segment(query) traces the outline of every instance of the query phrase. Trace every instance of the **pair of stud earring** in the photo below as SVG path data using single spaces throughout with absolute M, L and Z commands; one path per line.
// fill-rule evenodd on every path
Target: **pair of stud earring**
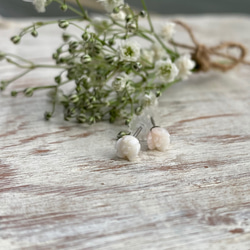
M 141 145 L 137 137 L 138 137 L 142 130 L 142 126 L 140 126 L 132 136 L 130 133 L 119 133 L 118 136 L 119 138 L 116 143 L 116 153 L 119 158 L 122 158 L 127 159 L 130 161 L 135 161 L 138 156 L 141 149 Z M 150 150 L 166 151 L 168 148 L 170 144 L 170 135 L 166 129 L 160 127 L 155 125 L 154 119 L 151 116 L 150 118 L 152 126 L 146 135 L 147 145 Z

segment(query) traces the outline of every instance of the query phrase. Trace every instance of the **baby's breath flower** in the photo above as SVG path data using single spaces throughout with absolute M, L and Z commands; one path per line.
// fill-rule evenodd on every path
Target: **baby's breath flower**
M 146 106 L 157 106 L 158 102 L 158 101 L 155 94 L 151 91 L 150 93 L 144 95 L 143 100 L 143 104 Z
M 165 60 L 160 60 L 156 62 L 155 67 L 156 71 L 156 75 L 160 80 L 165 82 L 165 81 L 169 82 L 173 81 L 176 77 L 178 75 L 179 71 L 175 64 L 169 59 Z
M 32 2 L 34 6 L 37 11 L 38 12 L 43 13 L 41 12 L 45 12 L 45 7 L 47 0 L 22 0 L 28 2 Z
M 126 85 L 129 80 L 129 78 L 127 74 L 124 73 L 120 75 L 121 76 L 116 77 L 114 81 L 112 82 L 112 86 L 115 91 L 119 92 L 123 90 L 126 86 Z
M 160 35 L 167 41 L 170 41 L 168 40 L 172 39 L 173 36 L 175 32 L 175 23 L 168 22 L 162 27 Z
M 139 59 L 140 55 L 140 47 L 138 43 L 134 41 L 127 41 L 123 43 L 122 43 L 119 48 L 119 52 L 120 60 L 123 61 L 137 61 Z
M 101 33 L 105 31 L 111 24 L 111 23 L 110 19 L 105 18 L 97 16 L 98 17 L 94 17 L 92 20 L 95 30 L 97 33 Z
M 177 67 L 179 70 L 179 77 L 183 79 L 185 79 L 191 74 L 191 70 L 195 67 L 195 63 L 191 58 L 190 54 L 185 54 L 177 59 L 175 63 Z
M 155 52 L 154 53 L 154 59 L 155 61 L 168 57 L 167 53 L 161 45 L 157 43 L 153 43 L 151 47 L 151 51 Z
M 119 7 L 119 6 L 124 4 L 124 0 L 98 0 L 98 2 L 99 2 L 103 5 L 106 10 L 106 11 L 111 12 L 117 7 Z
M 111 13 L 110 15 L 114 20 L 119 21 L 124 21 L 126 18 L 126 13 L 124 11 L 120 11 L 117 13 Z
M 148 63 L 153 64 L 154 60 L 155 52 L 152 50 L 146 49 L 142 49 L 141 52 L 142 63 L 146 63 L 144 62 Z
M 127 83 L 126 88 L 126 89 L 129 94 L 133 94 L 136 90 L 135 87 L 134 87 L 129 83 Z

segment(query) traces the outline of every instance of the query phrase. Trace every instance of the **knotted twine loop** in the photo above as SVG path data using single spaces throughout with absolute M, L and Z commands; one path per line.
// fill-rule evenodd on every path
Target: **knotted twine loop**
M 192 59 L 196 62 L 196 66 L 197 70 L 204 71 L 208 71 L 211 69 L 217 69 L 224 72 L 232 69 L 236 66 L 241 63 L 250 65 L 250 62 L 244 61 L 246 54 L 247 56 L 247 51 L 246 47 L 239 43 L 231 42 L 224 42 L 216 46 L 208 47 L 204 45 L 199 43 L 196 39 L 191 28 L 186 24 L 177 20 L 173 22 L 183 27 L 188 33 L 192 41 L 195 46 L 191 46 L 173 41 L 170 43 L 176 46 L 188 49 L 194 51 L 190 54 L 192 55 Z M 236 48 L 240 50 L 240 55 L 237 57 L 227 54 L 220 52 L 220 50 L 225 49 L 229 49 Z M 212 55 L 214 55 L 225 58 L 230 59 L 231 63 L 215 62 L 210 59 Z

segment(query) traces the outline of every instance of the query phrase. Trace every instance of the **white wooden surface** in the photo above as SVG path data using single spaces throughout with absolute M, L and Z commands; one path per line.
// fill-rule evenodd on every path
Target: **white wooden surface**
M 2 93 L 0 102 L 0 249 L 122 249 L 230 249 L 250 250 L 250 67 L 241 66 L 228 73 L 211 72 L 194 76 L 187 81 L 175 85 L 164 94 L 161 100 L 157 122 L 171 133 L 172 143 L 171 148 L 165 153 L 146 151 L 141 152 L 138 162 L 129 162 L 115 158 L 114 145 L 116 134 L 125 127 L 101 123 L 90 127 L 64 121 L 58 109 L 57 117 L 48 122 L 43 121 L 43 112 L 49 107 L 44 93 L 37 94 L 31 98 L 20 97 L 12 98 Z M 219 41 L 230 40 L 241 42 L 250 47 L 250 18 L 237 16 L 201 16 L 197 17 L 181 18 L 190 24 L 201 41 L 213 45 Z M 17 32 L 20 27 L 28 24 L 13 21 L 7 26 L 5 21 L 1 25 L 0 33 L 1 49 L 20 53 L 40 62 L 48 62 L 50 53 L 55 47 L 58 40 L 52 37 L 53 28 L 46 29 L 36 42 L 39 46 L 39 51 L 30 46 L 34 38 L 28 38 L 18 47 L 7 42 L 9 37 Z M 40 72 L 31 74 L 16 84 L 21 87 L 50 82 L 53 71 L 46 71 L 46 74 Z M 14 70 L 1 62 L 0 73 L 1 78 L 13 75 Z M 155 25 L 162 23 L 165 18 L 154 18 Z

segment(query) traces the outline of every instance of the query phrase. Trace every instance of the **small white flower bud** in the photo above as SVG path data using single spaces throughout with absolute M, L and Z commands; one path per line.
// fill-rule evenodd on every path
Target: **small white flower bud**
M 132 22 L 128 23 L 126 27 L 127 27 L 127 29 L 131 32 L 135 30 L 136 28 L 136 24 L 134 23 L 130 23 Z
M 120 11 L 117 13 L 111 13 L 111 16 L 114 20 L 119 21 L 124 21 L 126 17 L 126 13 L 124 11 Z
M 21 37 L 16 35 L 16 36 L 11 37 L 11 41 L 15 44 L 19 43 L 21 39 Z
M 33 95 L 34 91 L 34 89 L 32 88 L 26 88 L 24 91 L 25 96 L 29 97 Z
M 145 17 L 147 16 L 147 12 L 143 10 L 140 11 L 140 16 L 144 18 Z
M 83 64 L 87 64 L 87 63 L 91 62 L 92 59 L 91 58 L 89 55 L 85 55 L 81 57 L 81 61 Z
M 61 20 L 61 22 L 60 20 L 58 24 L 60 28 L 65 29 L 69 26 L 69 22 L 64 20 Z
M 85 31 L 82 35 L 82 39 L 85 41 L 88 41 L 90 38 L 91 37 L 89 33 Z

